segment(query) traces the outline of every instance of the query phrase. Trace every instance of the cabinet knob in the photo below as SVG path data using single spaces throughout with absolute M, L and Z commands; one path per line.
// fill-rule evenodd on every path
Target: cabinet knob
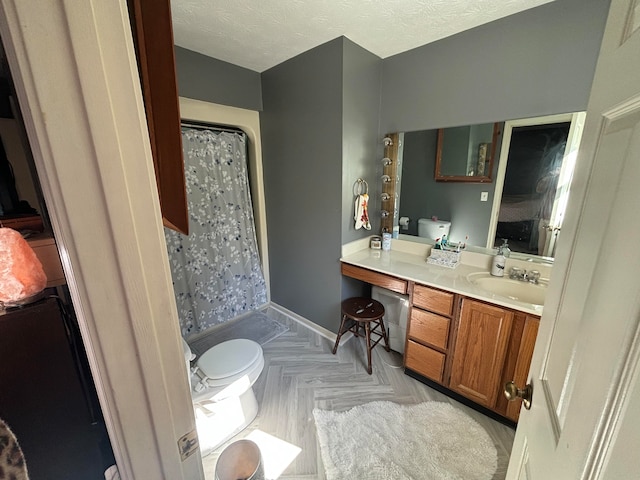
M 517 399 L 517 398 L 521 398 L 524 406 L 527 410 L 531 408 L 531 403 L 533 391 L 533 388 L 531 384 L 527 384 L 523 389 L 519 389 L 513 381 L 505 383 L 504 390 L 504 394 L 508 401 L 513 401 Z

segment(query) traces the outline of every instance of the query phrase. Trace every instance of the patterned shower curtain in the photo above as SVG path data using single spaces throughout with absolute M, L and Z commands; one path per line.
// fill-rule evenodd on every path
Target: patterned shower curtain
M 259 258 L 248 179 L 246 153 L 246 135 L 239 133 L 221 132 L 183 128 L 182 134 L 190 232 L 189 237 L 165 228 L 165 233 L 176 301 L 183 337 L 189 337 L 267 303 L 266 286 Z

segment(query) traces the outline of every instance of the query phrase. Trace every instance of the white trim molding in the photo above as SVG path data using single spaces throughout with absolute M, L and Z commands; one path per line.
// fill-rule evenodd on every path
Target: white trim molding
M 293 320 L 312 331 L 329 340 L 334 344 L 337 338 L 337 334 L 317 324 L 294 312 L 271 301 L 270 307 L 282 314 L 289 317 Z M 339 346 L 341 346 L 348 342 L 354 335 L 350 332 L 346 332 L 341 338 Z

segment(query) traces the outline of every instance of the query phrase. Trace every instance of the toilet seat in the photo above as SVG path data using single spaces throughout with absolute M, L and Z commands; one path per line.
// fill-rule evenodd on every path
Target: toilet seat
M 246 339 L 235 339 L 224 342 L 213 347 L 206 351 L 196 362 L 203 374 L 210 380 L 220 380 L 227 379 L 250 368 L 263 357 L 262 347 L 256 342 Z
M 215 346 L 208 350 L 196 361 L 197 371 L 192 378 L 192 397 L 195 403 L 203 400 L 220 401 L 226 398 L 239 395 L 245 390 L 249 390 L 262 372 L 264 365 L 263 351 L 260 345 L 253 341 L 245 339 L 237 339 L 224 342 Z

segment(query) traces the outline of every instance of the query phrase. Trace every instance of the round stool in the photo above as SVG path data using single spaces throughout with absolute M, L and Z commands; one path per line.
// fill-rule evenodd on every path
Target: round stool
M 342 316 L 341 323 L 335 344 L 332 353 L 336 353 L 341 338 L 343 334 L 349 331 L 353 333 L 355 337 L 359 336 L 360 327 L 364 329 L 366 343 L 368 366 L 367 370 L 368 374 L 372 374 L 371 350 L 384 338 L 385 350 L 390 351 L 387 332 L 384 326 L 383 319 L 385 312 L 384 306 L 378 301 L 370 298 L 362 297 L 352 297 L 341 302 Z M 349 319 L 354 323 L 348 328 L 345 329 L 345 325 Z M 377 338 L 372 344 L 371 335 L 376 335 Z

